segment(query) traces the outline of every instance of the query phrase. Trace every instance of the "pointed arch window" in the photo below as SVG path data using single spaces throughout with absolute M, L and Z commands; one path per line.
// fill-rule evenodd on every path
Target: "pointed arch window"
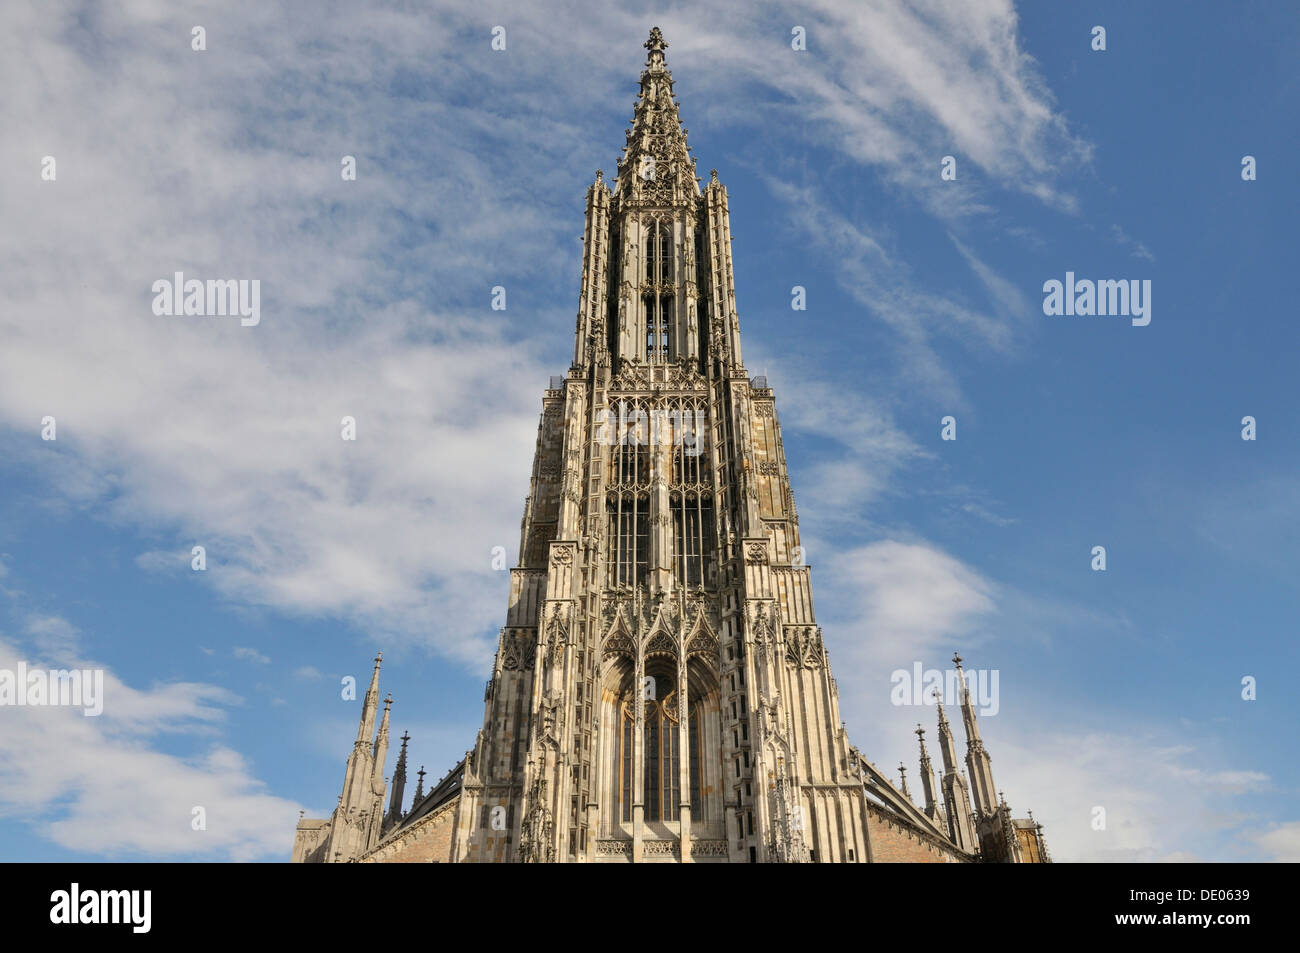
M 680 726 L 676 691 L 670 691 L 664 699 L 645 699 L 642 741 L 643 818 L 647 821 L 668 821 L 678 819 L 681 805 Z M 627 699 L 622 706 L 615 763 L 619 804 L 617 815 L 626 823 L 632 820 L 635 739 L 634 702 Z M 688 763 L 688 790 L 692 805 L 700 804 L 700 705 L 690 705 L 686 736 Z M 662 686 L 667 679 L 658 676 L 655 683 Z
M 643 297 L 643 302 L 646 319 L 646 354 L 648 362 L 660 364 L 668 362 L 676 359 L 674 303 L 673 294 L 648 294 Z
M 646 266 L 645 283 L 651 286 L 666 286 L 673 282 L 674 245 L 671 221 L 655 219 L 647 223 L 645 235 L 644 261 Z
M 646 359 L 651 363 L 662 363 L 676 359 L 674 274 L 675 250 L 672 221 L 653 218 L 646 226 L 644 251 L 646 292 L 642 300 L 645 317 L 646 341 Z

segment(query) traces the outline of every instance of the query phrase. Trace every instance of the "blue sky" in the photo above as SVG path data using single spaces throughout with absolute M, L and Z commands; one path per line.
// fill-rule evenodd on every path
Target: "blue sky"
M 436 781 L 472 743 L 508 583 L 490 564 L 493 545 L 515 557 L 542 387 L 570 364 L 585 189 L 598 167 L 612 177 L 652 24 L 662 28 L 693 153 L 728 186 L 745 364 L 775 387 L 817 605 L 853 743 L 889 773 L 904 758 L 915 782 L 915 722 L 933 731 L 934 711 L 889 704 L 890 672 L 963 654 L 969 667 L 1000 672 L 1000 712 L 981 721 L 997 780 L 1018 815 L 1032 808 L 1058 860 L 1300 860 L 1294 744 L 1297 589 L 1289 578 L 1300 544 L 1300 431 L 1295 418 L 1293 297 L 1298 24 L 1287 4 L 1132 4 L 734 3 L 591 10 L 533 4 L 325 5 L 18 4 L 0 41 L 4 110 L 0 317 L 0 669 L 20 660 L 105 668 L 106 712 L 98 720 L 60 709 L 0 709 L 0 859 L 287 859 L 298 810 L 323 817 L 336 800 L 359 711 L 337 689 L 382 647 L 395 727 Z M 151 283 L 174 273 L 261 280 L 262 321 L 153 315 Z M 1044 316 L 1042 284 L 1065 275 L 1152 281 L 1152 319 Z M 338 440 L 342 415 L 358 418 L 358 442 Z M 208 548 L 208 571 L 189 570 L 194 544 Z M 341 156 L 357 156 L 357 181 L 340 180 Z M 57 417 L 58 441 L 39 439 L 44 415 Z M 958 440 L 940 441 L 942 416 L 956 417 Z M 1093 546 L 1107 547 L 1107 572 L 1090 570 Z M 1241 180 L 1242 156 L 1256 156 L 1258 180 Z M 1258 419 L 1258 440 L 1241 440 L 1242 416 Z M 790 309 L 792 286 L 807 288 L 807 311 Z M 807 28 L 807 51 L 790 50 L 793 26 Z M 1244 675 L 1258 678 L 1258 700 L 1241 700 Z M 956 158 L 957 180 L 940 181 L 942 156 Z M 194 805 L 207 808 L 207 831 L 190 829 Z M 1107 50 L 1091 50 L 1092 26 L 1107 28 Z M 507 50 L 490 50 L 494 25 L 506 26 Z M 206 28 L 206 51 L 189 48 L 193 25 Z M 490 310 L 495 285 L 507 287 L 507 310 Z M 40 180 L 45 155 L 57 160 L 56 181 Z

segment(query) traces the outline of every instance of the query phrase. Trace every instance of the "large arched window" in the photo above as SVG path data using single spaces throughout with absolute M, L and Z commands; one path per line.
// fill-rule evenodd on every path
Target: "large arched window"
M 669 690 L 666 696 L 644 699 L 645 717 L 642 735 L 643 820 L 648 821 L 670 821 L 678 819 L 681 801 L 680 740 L 680 715 L 676 690 Z M 635 744 L 634 700 L 628 698 L 622 706 L 614 766 L 619 804 L 617 816 L 625 822 L 632 821 Z M 699 805 L 701 760 L 700 743 L 700 710 L 697 704 L 690 706 L 686 742 L 688 746 L 688 792 L 693 804 Z M 662 676 L 653 679 L 655 686 L 671 684 L 670 680 Z

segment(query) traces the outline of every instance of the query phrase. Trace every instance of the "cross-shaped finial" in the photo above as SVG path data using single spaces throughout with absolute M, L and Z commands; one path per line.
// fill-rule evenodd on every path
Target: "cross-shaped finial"
M 955 665 L 959 668 L 961 667 L 962 659 L 956 652 L 954 652 L 953 661 Z

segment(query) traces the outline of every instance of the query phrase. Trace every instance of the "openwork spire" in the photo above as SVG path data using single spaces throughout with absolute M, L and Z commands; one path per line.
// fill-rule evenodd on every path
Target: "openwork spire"
M 694 199 L 700 195 L 694 165 L 673 94 L 673 79 L 664 62 L 664 51 L 668 45 L 656 26 L 644 46 L 650 52 L 640 80 L 640 94 L 634 107 L 632 128 L 628 130 L 624 154 L 618 166 L 619 194 L 626 199 L 650 205 L 668 205 Z

